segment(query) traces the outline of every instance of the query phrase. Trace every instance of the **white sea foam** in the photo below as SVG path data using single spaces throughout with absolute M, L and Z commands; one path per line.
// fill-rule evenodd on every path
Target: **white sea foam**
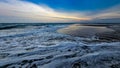
M 24 28 L 12 29 L 4 30 L 0 30 L 0 67 L 6 68 L 6 67 L 10 68 L 15 67 L 20 67 L 24 68 L 28 67 L 28 68 L 32 67 L 45 68 L 74 68 L 77 66 L 83 68 L 111 68 L 115 66 L 119 68 L 120 60 L 120 42 L 105 42 L 93 43 L 95 42 L 89 43 L 87 43 L 83 40 L 91 40 L 92 39 L 87 38 L 74 37 L 72 36 L 61 34 L 56 32 L 57 29 L 62 28 L 67 26 L 65 25 L 55 25 L 53 26 L 41 26 L 33 26 Z

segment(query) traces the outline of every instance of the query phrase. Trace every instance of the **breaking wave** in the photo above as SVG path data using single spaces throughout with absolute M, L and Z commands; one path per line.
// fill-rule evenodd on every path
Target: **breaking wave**
M 69 26 L 64 24 L 58 25 L 51 25 L 47 24 L 49 25 L 44 25 L 34 26 L 36 25 L 25 26 L 24 28 L 20 28 L 4 29 L 0 30 L 0 68 L 20 68 L 18 67 L 27 68 L 119 68 L 120 66 L 120 42 L 98 42 L 100 41 L 98 39 L 92 38 L 88 38 L 76 37 L 68 35 L 58 33 L 56 30 Z M 97 39 L 98 41 L 96 41 Z

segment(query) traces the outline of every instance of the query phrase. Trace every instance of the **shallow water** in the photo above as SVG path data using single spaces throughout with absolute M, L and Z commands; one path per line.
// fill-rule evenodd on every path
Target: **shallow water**
M 120 62 L 120 42 L 93 42 L 91 43 L 86 41 L 96 40 L 97 39 L 90 38 L 74 37 L 74 36 L 58 33 L 57 30 L 70 26 L 68 25 L 63 24 L 59 25 L 53 25 L 49 24 L 47 25 L 43 25 L 35 26 L 37 25 L 31 26 L 32 25 L 23 27 L 25 28 L 20 28 L 4 29 L 0 30 L 0 68 L 14 68 L 12 67 L 18 68 L 20 67 L 25 68 L 29 68 L 33 67 L 38 68 L 77 68 L 75 67 L 84 68 L 119 68 Z
M 110 32 L 114 32 L 114 30 L 106 27 L 107 26 L 89 26 L 77 24 L 73 24 L 75 25 L 71 25 L 69 26 L 58 30 L 59 33 L 68 34 L 69 35 L 81 37 L 93 37 L 98 34 L 103 33 Z

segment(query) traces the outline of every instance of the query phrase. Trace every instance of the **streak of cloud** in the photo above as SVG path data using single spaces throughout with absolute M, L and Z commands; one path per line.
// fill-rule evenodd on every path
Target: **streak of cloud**
M 33 22 L 63 22 L 78 21 L 83 20 L 87 20 L 90 18 L 82 18 L 82 16 L 80 17 L 79 15 L 79 17 L 74 15 L 74 14 L 65 13 L 61 12 L 57 12 L 51 8 L 47 7 L 48 6 L 43 6 L 35 4 L 30 2 L 19 0 L 4 0 L 6 1 L 1 1 L 0 4 L 0 17 L 3 18 L 2 21 L 3 23 L 3 21 L 7 22 L 11 22 L 10 19 L 12 19 L 12 18 L 18 21 L 20 21 L 17 19 L 21 19 L 22 20 L 23 18 L 23 23 L 25 19 L 26 20 Z M 3 17 L 1 16 L 4 16 L 4 19 Z M 12 22 L 14 22 L 13 20 Z M 20 22 L 22 22 L 21 20 Z M 7 20 L 8 19 L 10 20 Z
M 92 16 L 94 19 L 107 19 L 110 18 L 108 19 L 115 18 L 120 18 L 120 8 L 119 10 L 120 6 L 120 5 L 116 5 L 118 6 L 114 6 L 110 8 L 103 10 Z
M 55 22 L 79 22 L 85 20 L 85 21 L 88 20 L 86 21 L 92 20 L 99 19 L 120 18 L 120 5 L 115 6 L 104 10 L 102 10 L 98 12 L 93 11 L 79 12 L 81 11 L 75 12 L 70 12 L 60 11 L 56 11 L 56 10 L 44 5 L 41 5 L 35 4 L 31 2 L 20 0 L 1 0 L 0 3 L 0 23 L 27 23 L 27 22 L 29 23 L 38 22 L 42 23 Z

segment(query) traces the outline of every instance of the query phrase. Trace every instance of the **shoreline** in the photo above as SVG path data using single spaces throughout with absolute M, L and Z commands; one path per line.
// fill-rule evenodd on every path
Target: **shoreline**
M 64 34 L 65 34 L 78 37 L 92 38 L 93 37 L 97 38 L 101 40 L 116 41 L 120 41 L 120 25 L 95 25 L 97 24 L 91 25 L 90 24 L 88 25 L 75 24 L 71 25 L 70 25 L 67 27 L 57 30 L 57 32 Z

